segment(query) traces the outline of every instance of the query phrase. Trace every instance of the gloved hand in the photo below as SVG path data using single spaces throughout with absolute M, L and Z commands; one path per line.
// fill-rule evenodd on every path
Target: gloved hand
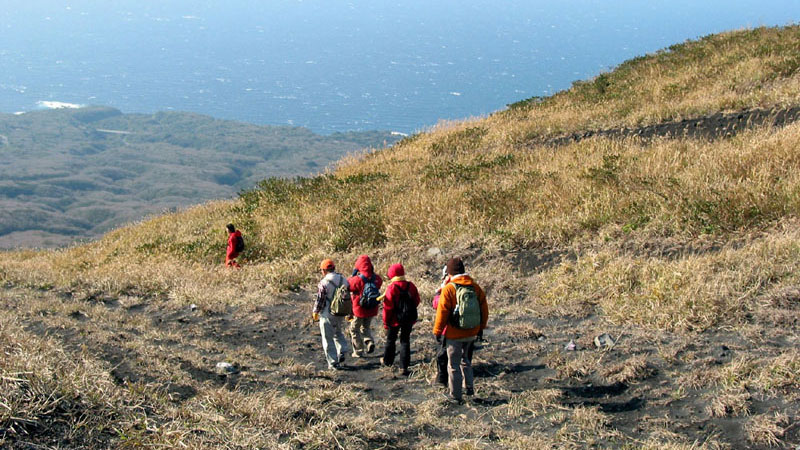
M 443 336 L 441 335 L 435 335 L 436 342 L 440 344 L 441 344 Z
M 352 322 L 354 320 L 354 316 L 352 314 L 347 316 L 346 315 L 346 319 L 348 322 Z
M 319 314 L 317 313 L 312 313 L 312 317 L 314 321 L 318 321 L 319 319 Z

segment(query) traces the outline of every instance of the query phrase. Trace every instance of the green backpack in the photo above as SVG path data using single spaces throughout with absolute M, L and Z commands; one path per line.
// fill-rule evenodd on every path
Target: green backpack
M 477 327 L 481 324 L 481 311 L 476 290 L 471 286 L 465 286 L 454 283 L 456 291 L 456 306 L 451 315 L 450 324 L 460 329 L 471 329 Z
M 347 316 L 352 314 L 352 305 L 349 288 L 348 287 L 343 280 L 334 292 L 333 298 L 331 302 L 330 310 L 332 315 L 337 316 Z

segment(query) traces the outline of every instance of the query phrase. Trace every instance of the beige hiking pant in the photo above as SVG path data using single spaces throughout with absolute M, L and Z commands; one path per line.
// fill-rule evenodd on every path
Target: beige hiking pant
M 475 339 L 466 341 L 447 341 L 448 371 L 448 378 L 449 392 L 452 397 L 459 400 L 462 399 L 463 387 L 469 390 L 473 389 L 473 372 L 471 359 L 472 355 L 471 349 L 475 346 Z
M 352 339 L 353 351 L 357 353 L 364 353 L 368 345 L 375 342 L 371 331 L 371 324 L 373 317 L 369 317 L 363 318 L 355 317 L 350 326 L 351 337 Z

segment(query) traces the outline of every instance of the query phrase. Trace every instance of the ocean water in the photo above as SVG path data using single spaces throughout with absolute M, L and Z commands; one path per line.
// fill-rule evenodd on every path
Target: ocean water
M 441 120 L 480 116 L 500 109 L 517 100 L 544 95 L 569 87 L 572 81 L 589 78 L 624 61 L 682 41 L 725 30 L 789 24 L 800 20 L 800 0 L 731 1 L 644 0 L 461 0 L 397 0 L 388 2 L 321 0 L 166 0 L 162 2 L 136 0 L 0 1 L 0 112 L 17 112 L 69 104 L 111 105 L 125 112 L 188 111 L 255 123 L 305 126 L 322 133 L 351 130 L 386 129 L 408 133 L 421 130 Z

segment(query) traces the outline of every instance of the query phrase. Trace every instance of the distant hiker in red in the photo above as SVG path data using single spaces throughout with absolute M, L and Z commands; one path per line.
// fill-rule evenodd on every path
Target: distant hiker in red
M 386 344 L 382 363 L 386 366 L 393 366 L 396 350 L 396 342 L 399 333 L 400 343 L 400 362 L 403 375 L 409 375 L 410 355 L 410 336 L 412 328 L 418 317 L 417 308 L 420 302 L 418 290 L 413 283 L 405 279 L 404 267 L 400 264 L 393 264 L 388 271 L 390 282 L 383 297 L 383 323 L 388 332 Z
M 433 330 L 438 342 L 446 337 L 447 343 L 449 399 L 454 402 L 462 403 L 462 388 L 468 396 L 474 395 L 473 374 L 471 356 L 477 337 L 486 327 L 488 316 L 488 306 L 485 293 L 481 288 L 465 271 L 463 261 L 458 257 L 449 259 L 446 268 L 451 280 L 442 290 L 437 309 Z
M 226 253 L 226 258 L 225 262 L 226 266 L 231 267 L 239 268 L 240 266 L 236 260 L 239 255 L 244 249 L 244 242 L 240 231 L 236 230 L 234 224 L 228 224 L 226 227 L 229 234 Z
M 352 276 L 348 280 L 350 288 L 354 319 L 351 323 L 350 329 L 353 347 L 352 357 L 361 357 L 365 353 L 372 353 L 375 347 L 371 329 L 371 321 L 378 313 L 379 305 L 378 298 L 380 294 L 379 291 L 383 281 L 381 277 L 374 272 L 373 264 L 367 255 L 362 255 L 357 258 Z

